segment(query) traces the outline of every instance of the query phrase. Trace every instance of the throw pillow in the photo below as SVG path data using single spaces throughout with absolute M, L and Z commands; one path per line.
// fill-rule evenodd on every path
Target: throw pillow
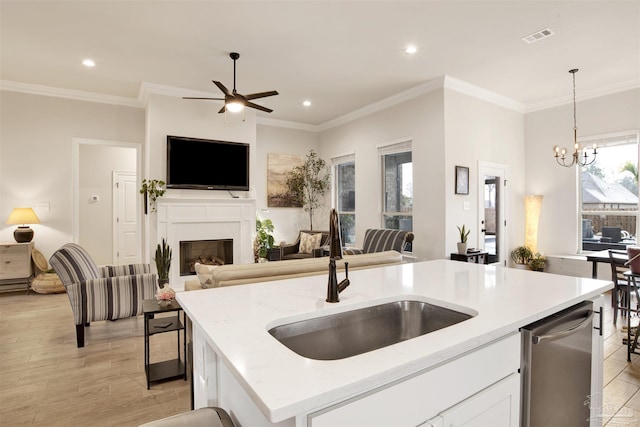
M 322 235 L 321 233 L 312 234 L 301 232 L 299 248 L 299 253 L 306 254 L 311 254 L 315 248 L 319 248 L 321 243 Z
M 208 287 L 212 285 L 213 281 L 212 274 L 214 269 L 218 267 L 217 265 L 209 265 L 198 263 L 196 262 L 194 267 L 199 281 L 202 287 Z

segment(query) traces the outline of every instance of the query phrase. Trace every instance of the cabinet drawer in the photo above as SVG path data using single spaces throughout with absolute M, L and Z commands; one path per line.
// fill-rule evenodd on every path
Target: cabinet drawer
M 433 416 L 479 392 L 489 386 L 518 371 L 520 364 L 520 334 L 514 334 L 470 352 L 442 365 L 437 366 L 398 383 L 379 389 L 341 404 L 310 414 L 308 419 L 310 427 L 330 427 L 340 425 L 348 425 L 352 427 L 393 426 L 416 426 Z
M 2 245 L 0 248 L 0 280 L 19 278 L 25 278 L 31 276 L 31 268 L 30 245 Z

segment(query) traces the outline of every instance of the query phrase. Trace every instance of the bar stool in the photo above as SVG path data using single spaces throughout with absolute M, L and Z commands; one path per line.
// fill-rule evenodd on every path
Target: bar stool
M 235 427 L 228 413 L 223 409 L 215 407 L 206 407 L 173 416 L 140 425 L 139 427 Z

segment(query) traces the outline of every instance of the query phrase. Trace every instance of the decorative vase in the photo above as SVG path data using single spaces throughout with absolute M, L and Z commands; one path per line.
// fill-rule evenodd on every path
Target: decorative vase
M 173 300 L 158 300 L 158 304 L 161 308 L 165 308 L 168 307 L 172 305 Z
M 465 242 L 458 242 L 457 244 L 458 254 L 466 254 L 467 248 L 467 243 Z
M 169 282 L 169 279 L 160 279 L 159 277 L 158 282 L 159 286 L 161 289 L 165 287 Z

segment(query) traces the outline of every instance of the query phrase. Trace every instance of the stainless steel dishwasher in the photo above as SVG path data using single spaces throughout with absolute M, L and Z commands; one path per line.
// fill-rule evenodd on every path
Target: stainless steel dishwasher
M 593 304 L 589 302 L 583 302 L 532 324 L 522 328 L 522 357 L 521 370 L 522 392 L 521 427 L 541 427 L 588 426 L 590 417 L 589 398 L 591 391 Z

